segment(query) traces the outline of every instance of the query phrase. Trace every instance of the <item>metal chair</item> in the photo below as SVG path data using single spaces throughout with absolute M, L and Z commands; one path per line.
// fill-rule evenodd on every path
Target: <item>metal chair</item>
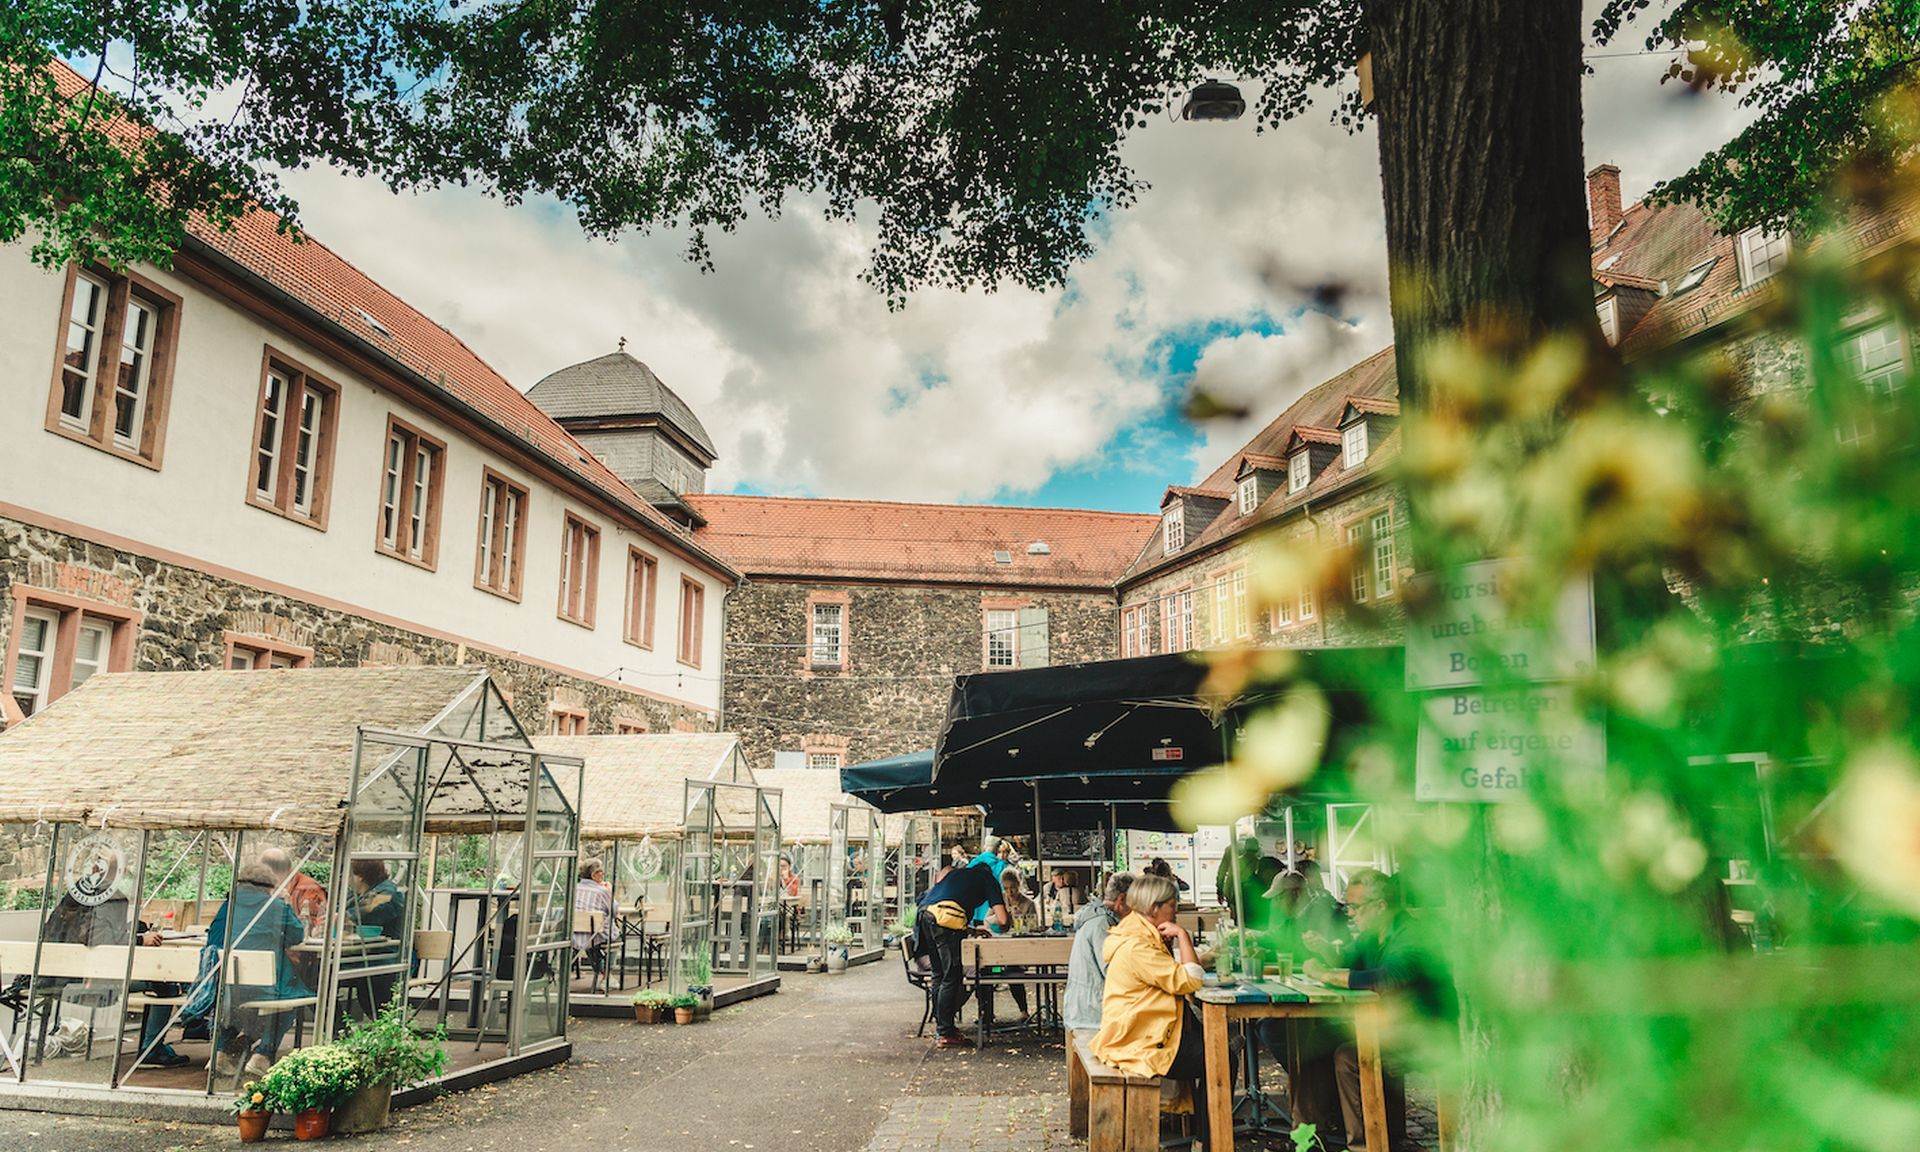
M 923 1015 L 915 1034 L 916 1038 L 923 1037 L 926 1025 L 934 1018 L 935 994 L 933 976 L 930 965 L 924 966 L 912 955 L 910 938 L 903 938 L 899 943 L 905 973 L 909 983 L 923 991 L 925 1001 Z

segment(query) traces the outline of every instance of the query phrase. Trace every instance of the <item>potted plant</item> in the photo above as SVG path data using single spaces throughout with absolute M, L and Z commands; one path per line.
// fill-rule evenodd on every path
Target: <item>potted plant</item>
M 258 1142 L 265 1137 L 272 1117 L 271 1102 L 257 1082 L 249 1082 L 230 1104 L 230 1110 L 234 1113 L 240 1140 L 244 1143 Z
M 694 1023 L 696 1019 L 697 998 L 690 994 L 684 993 L 672 998 L 671 1003 L 676 1024 L 685 1025 Z
M 655 1024 L 664 1022 L 664 1017 L 670 1009 L 672 997 L 662 991 L 649 989 L 637 992 L 632 999 L 636 1021 L 645 1024 Z
M 299 1140 L 320 1140 L 330 1134 L 334 1110 L 368 1079 L 368 1068 L 362 1055 L 337 1043 L 298 1049 L 281 1059 L 257 1082 L 257 1088 L 277 1110 L 293 1113 L 295 1137 Z
M 434 1032 L 423 1035 L 408 1025 L 403 1001 L 398 997 L 372 1019 L 353 1023 L 338 1045 L 359 1056 L 365 1064 L 365 1081 L 341 1103 L 334 1118 L 334 1129 L 346 1135 L 377 1131 L 387 1125 L 393 1093 L 430 1080 L 444 1071 L 446 1062 L 444 1022 Z
M 696 1014 L 701 1020 L 711 1015 L 713 1004 L 713 978 L 710 958 L 704 952 L 694 958 L 691 970 L 688 992 L 694 997 Z
M 844 925 L 836 925 L 827 929 L 823 935 L 827 951 L 826 964 L 828 973 L 842 973 L 847 969 L 849 951 L 854 941 L 854 935 L 851 929 Z

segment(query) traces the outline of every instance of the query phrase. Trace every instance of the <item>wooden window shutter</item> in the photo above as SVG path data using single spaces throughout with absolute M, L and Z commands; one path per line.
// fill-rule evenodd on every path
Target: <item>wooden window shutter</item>
M 1018 610 L 1017 619 L 1017 666 L 1022 668 L 1045 667 L 1049 664 L 1048 610 L 1044 607 L 1027 607 Z

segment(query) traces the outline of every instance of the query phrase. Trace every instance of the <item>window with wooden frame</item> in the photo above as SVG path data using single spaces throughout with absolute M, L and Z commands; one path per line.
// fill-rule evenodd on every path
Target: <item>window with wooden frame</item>
M 247 502 L 322 531 L 326 528 L 340 393 L 338 387 L 270 349 L 265 356 L 250 457 Z
M 677 658 L 680 663 L 697 668 L 701 663 L 704 628 L 704 590 L 703 585 L 684 575 L 681 579 L 679 603 Z
M 805 753 L 805 766 L 810 769 L 837 770 L 843 766 L 844 754 L 836 751 L 810 751 Z
M 1170 653 L 1190 650 L 1193 646 L 1194 622 L 1193 588 L 1187 587 L 1170 593 L 1161 599 L 1161 610 L 1163 651 Z
M 113 274 L 97 267 L 71 267 L 63 300 L 56 357 L 46 416 L 47 430 L 157 470 L 161 461 L 177 338 L 180 297 L 134 273 Z
M 558 614 L 561 618 L 588 628 L 594 627 L 597 590 L 599 528 L 570 512 L 564 515 L 559 589 Z
M 526 519 L 529 499 L 528 489 L 489 469 L 484 469 L 476 550 L 475 587 L 517 602 L 521 598 Z
M 548 734 L 566 736 L 586 735 L 588 730 L 588 715 L 585 710 L 572 706 L 555 704 L 549 708 L 549 717 Z
M 17 583 L 9 590 L 13 600 L 13 617 L 0 678 L 0 712 L 10 724 L 38 712 L 97 673 L 131 670 L 140 612 L 130 609 Z
M 650 731 L 650 725 L 644 719 L 619 718 L 614 721 L 614 731 L 616 735 L 644 735 Z
M 636 547 L 629 545 L 623 635 L 626 642 L 648 650 L 653 647 L 657 593 L 658 563 L 656 558 Z
M 1131 658 L 1137 655 L 1135 647 L 1135 623 L 1138 613 L 1137 609 L 1129 607 L 1122 610 L 1120 626 L 1121 634 L 1121 654 L 1123 658 Z
M 844 668 L 846 661 L 846 642 L 847 604 L 839 602 L 814 602 L 809 607 L 809 664 L 813 667 Z
M 985 655 L 984 666 L 988 669 L 1017 667 L 1018 645 L 1018 624 L 1016 611 L 1009 609 L 996 609 L 985 612 Z
M 431 570 L 437 566 L 445 443 L 390 414 L 382 460 L 376 551 Z
M 241 633 L 228 632 L 224 634 L 225 646 L 224 667 L 229 670 L 254 670 L 310 667 L 313 656 L 313 649 L 270 637 Z

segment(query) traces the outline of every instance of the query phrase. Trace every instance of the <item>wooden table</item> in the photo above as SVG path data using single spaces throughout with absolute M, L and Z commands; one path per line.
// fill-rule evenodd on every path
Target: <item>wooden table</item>
M 962 967 L 971 972 L 972 990 L 977 1006 L 982 987 L 1016 983 L 1047 988 L 1065 983 L 1074 937 L 1070 934 L 970 937 L 962 941 Z M 1027 971 L 985 975 L 985 969 L 997 967 L 1021 968 Z M 984 1022 L 976 1013 L 978 1040 L 983 1046 L 986 1038 Z
M 1384 1084 L 1379 1052 L 1380 1004 L 1377 993 L 1336 988 L 1296 976 L 1284 984 L 1276 980 L 1201 989 L 1193 998 L 1200 1004 L 1203 1028 L 1209 1152 L 1231 1152 L 1234 1147 L 1232 1073 L 1228 1047 L 1231 1022 L 1255 1018 L 1352 1017 L 1358 1060 L 1366 1147 L 1372 1152 L 1384 1152 L 1388 1147 Z

